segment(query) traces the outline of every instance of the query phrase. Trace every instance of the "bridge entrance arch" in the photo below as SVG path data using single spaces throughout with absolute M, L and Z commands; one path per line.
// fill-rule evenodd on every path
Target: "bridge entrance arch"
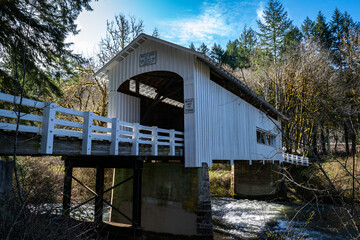
M 122 83 L 117 90 L 119 93 L 128 95 L 136 98 L 135 103 L 129 111 L 137 112 L 137 120 L 141 125 L 150 126 L 158 126 L 159 128 L 170 129 L 174 129 L 178 131 L 184 131 L 184 113 L 183 109 L 184 101 L 183 78 L 176 73 L 168 71 L 153 71 L 144 73 L 132 77 Z M 126 115 L 126 109 L 123 109 L 124 112 L 117 114 L 121 116 L 122 114 Z

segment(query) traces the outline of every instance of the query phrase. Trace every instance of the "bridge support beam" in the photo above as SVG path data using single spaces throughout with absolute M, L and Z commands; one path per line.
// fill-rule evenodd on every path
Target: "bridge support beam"
M 169 237 L 167 234 L 183 235 L 195 237 L 202 239 L 211 239 L 213 236 L 213 226 L 211 220 L 211 210 L 210 191 L 208 171 L 208 167 L 205 163 L 201 168 L 185 168 L 183 163 L 150 163 L 144 163 L 142 178 L 142 198 L 141 202 L 142 206 L 141 216 L 142 226 L 145 232 L 145 236 L 152 234 L 163 234 Z M 127 215 L 131 215 L 133 202 L 138 194 L 133 194 L 132 184 L 123 184 L 113 190 L 112 199 L 112 205 L 119 209 Z M 131 169 L 115 169 L 114 184 L 117 184 L 130 176 L 134 173 L 134 179 L 136 179 L 136 174 Z M 127 220 L 115 211 L 111 211 L 111 222 L 125 223 L 130 224 Z M 155 239 L 160 236 L 154 236 Z
M 95 222 L 97 223 L 101 223 L 103 220 L 103 202 L 104 182 L 104 167 L 100 166 L 99 165 L 96 169 L 96 192 L 97 196 L 95 198 Z
M 252 161 L 251 166 L 248 161 L 237 161 L 235 160 L 231 170 L 231 189 L 233 194 L 235 198 L 265 199 L 270 199 L 276 197 L 280 197 L 280 194 L 278 186 L 280 183 L 280 167 L 278 164 L 274 164 L 270 161 Z
M 70 216 L 71 202 L 71 195 L 72 179 L 73 167 L 71 161 L 67 160 L 65 160 L 65 168 L 64 181 L 63 200 L 63 207 L 64 215 L 66 216 Z

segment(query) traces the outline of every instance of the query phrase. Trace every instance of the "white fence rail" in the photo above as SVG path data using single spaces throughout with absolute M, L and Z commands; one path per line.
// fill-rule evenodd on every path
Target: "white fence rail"
M 282 154 L 284 162 L 294 164 L 298 164 L 304 166 L 309 166 L 309 159 L 307 157 L 299 156 L 283 152 Z
M 76 137 L 82 140 L 82 154 L 87 155 L 91 155 L 92 143 L 93 140 L 105 140 L 111 142 L 109 155 L 119 155 L 119 143 L 132 143 L 131 152 L 132 155 L 139 155 L 139 144 L 151 145 L 151 155 L 158 156 L 158 146 L 169 146 L 169 156 L 175 156 L 175 147 L 184 147 L 184 133 L 173 130 L 163 129 L 156 127 L 143 126 L 138 123 L 130 123 L 121 121 L 116 118 L 109 118 L 96 115 L 88 111 L 84 112 L 58 106 L 52 102 L 42 102 L 23 98 L 22 105 L 29 107 L 43 110 L 43 114 L 39 115 L 24 113 L 20 113 L 20 119 L 31 123 L 36 126 L 22 125 L 19 126 L 19 131 L 24 132 L 37 133 L 42 135 L 41 142 L 41 154 L 52 154 L 53 150 L 54 136 L 59 136 Z M 16 125 L 8 120 L 17 118 L 17 112 L 9 110 L 0 109 L 0 129 L 5 130 L 16 130 Z M 19 104 L 21 98 L 11 95 L 0 93 L 0 101 Z M 60 119 L 58 115 L 70 117 L 70 119 L 75 117 L 79 121 Z M 99 122 L 109 127 L 97 125 Z

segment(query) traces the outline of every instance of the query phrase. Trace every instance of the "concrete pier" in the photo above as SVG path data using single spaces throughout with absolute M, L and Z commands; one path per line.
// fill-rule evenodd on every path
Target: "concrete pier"
M 206 239 L 213 239 L 213 227 L 211 219 L 211 207 L 208 168 L 207 164 L 203 164 L 201 168 L 185 168 L 183 163 L 144 163 L 142 179 L 142 211 L 141 218 L 144 231 L 189 236 Z M 112 204 L 126 215 L 131 217 L 132 205 L 132 184 L 124 184 L 113 190 L 112 200 Z M 114 176 L 114 184 L 118 183 L 132 175 L 132 169 L 116 169 Z M 111 211 L 111 222 L 129 223 L 129 221 L 122 216 L 116 211 Z
M 248 161 L 234 161 L 231 171 L 232 171 L 231 188 L 233 194 L 235 198 L 265 199 L 279 196 L 279 191 L 278 186 L 280 183 L 280 166 L 269 161 L 265 161 L 265 163 L 262 161 L 252 161 L 251 166 Z

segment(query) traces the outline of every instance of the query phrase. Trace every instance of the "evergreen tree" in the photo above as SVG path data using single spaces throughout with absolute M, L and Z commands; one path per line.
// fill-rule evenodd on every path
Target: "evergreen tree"
M 39 1 L 17 0 L 4 0 L 0 2 L 0 49 L 1 53 L 0 64 L 0 82 L 2 91 L 12 94 L 16 94 L 21 87 L 19 79 L 26 79 L 25 86 L 27 92 L 27 96 L 51 95 L 53 93 L 60 94 L 60 91 L 55 80 L 65 75 L 72 73 L 72 62 L 76 60 L 80 60 L 80 57 L 74 54 L 69 49 L 69 44 L 65 42 L 66 38 L 69 34 L 77 34 L 78 32 L 75 20 L 83 9 L 90 10 L 89 0 L 69 0 L 57 1 L 47 0 Z
M 332 43 L 332 38 L 330 29 L 329 24 L 326 23 L 326 20 L 323 14 L 322 14 L 320 10 L 317 17 L 317 19 L 314 26 L 313 35 L 324 47 L 329 48 L 331 48 L 330 47 Z
M 274 69 L 273 79 L 275 94 L 275 106 L 278 110 L 279 107 L 280 95 L 278 86 L 282 84 L 278 82 L 278 64 L 280 56 L 280 51 L 284 43 L 283 41 L 286 33 L 292 25 L 292 21 L 288 19 L 288 16 L 281 3 L 277 0 L 269 0 L 265 9 L 263 16 L 265 22 L 257 21 L 260 31 L 258 34 L 260 39 L 260 42 L 264 50 L 272 53 L 273 71 Z
M 313 34 L 315 23 L 308 17 L 307 16 L 303 23 L 301 27 L 303 36 L 306 38 L 304 39 L 308 39 L 314 36 L 313 35 Z
M 196 48 L 193 42 L 191 42 L 189 46 L 190 49 L 196 51 Z
M 239 55 L 238 57 L 239 51 L 239 40 L 237 39 L 233 41 L 231 41 L 229 40 L 228 44 L 227 44 L 225 53 L 224 62 L 230 66 L 233 70 L 237 67 L 238 67 L 238 61 Z
M 275 62 L 278 58 L 280 49 L 283 44 L 283 40 L 286 33 L 289 29 L 291 25 L 291 20 L 288 19 L 288 16 L 281 3 L 277 0 L 269 0 L 263 15 L 264 23 L 258 20 L 257 23 L 260 30 L 259 35 L 261 45 L 265 48 L 271 51 Z
M 283 42 L 284 43 L 282 47 L 281 46 L 281 51 L 282 55 L 292 52 L 300 46 L 301 42 L 303 36 L 299 28 L 295 26 L 291 26 L 290 30 L 285 34 Z
M 199 52 L 203 53 L 204 54 L 208 54 L 209 53 L 209 49 L 208 48 L 205 44 L 206 43 L 202 43 L 198 49 L 196 50 Z
M 211 47 L 210 57 L 217 62 L 217 63 L 222 64 L 224 60 L 224 56 L 225 52 L 224 51 L 220 45 L 221 44 L 216 44 L 215 42 L 212 48 Z

